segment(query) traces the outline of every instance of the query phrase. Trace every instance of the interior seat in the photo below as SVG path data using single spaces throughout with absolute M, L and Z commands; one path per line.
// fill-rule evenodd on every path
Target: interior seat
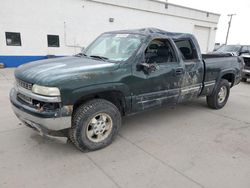
M 157 56 L 150 58 L 149 62 L 147 63 L 161 63 L 170 62 L 171 60 L 170 50 L 169 47 L 165 46 L 160 46 L 159 48 L 158 46 L 157 52 Z

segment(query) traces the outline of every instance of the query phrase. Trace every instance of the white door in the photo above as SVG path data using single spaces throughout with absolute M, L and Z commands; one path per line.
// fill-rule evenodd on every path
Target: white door
M 209 44 L 210 32 L 210 28 L 208 27 L 206 27 L 195 25 L 194 30 L 194 34 L 197 39 L 201 49 L 202 54 L 203 53 L 207 53 L 208 51 Z

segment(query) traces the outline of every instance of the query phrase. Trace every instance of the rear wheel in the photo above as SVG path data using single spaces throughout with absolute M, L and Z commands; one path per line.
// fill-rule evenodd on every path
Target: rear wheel
M 70 139 L 79 150 L 84 151 L 90 151 L 100 149 L 105 147 L 111 143 L 117 134 L 119 129 L 121 125 L 121 115 L 118 109 L 115 105 L 108 101 L 101 99 L 94 99 L 84 104 L 77 108 L 73 116 L 72 123 L 72 127 L 69 132 Z
M 215 90 L 211 96 L 207 96 L 207 103 L 210 108 L 216 109 L 220 109 L 224 107 L 227 102 L 230 92 L 230 85 L 228 81 L 229 80 L 222 79 L 218 85 L 216 86 Z

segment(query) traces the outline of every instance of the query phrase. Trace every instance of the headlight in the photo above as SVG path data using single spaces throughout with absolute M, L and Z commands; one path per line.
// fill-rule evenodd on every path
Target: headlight
M 56 87 L 49 87 L 41 86 L 34 84 L 32 88 L 32 92 L 38 94 L 48 96 L 60 96 L 60 92 L 58 88 Z

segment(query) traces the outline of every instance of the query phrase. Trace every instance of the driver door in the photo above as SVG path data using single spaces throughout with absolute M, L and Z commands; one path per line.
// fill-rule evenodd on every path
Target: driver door
M 132 110 L 137 111 L 144 110 L 155 107 L 159 107 L 166 104 L 169 105 L 176 104 L 178 100 L 180 93 L 180 89 L 182 81 L 182 75 L 184 74 L 184 70 L 178 61 L 177 63 L 176 53 L 173 48 L 169 40 L 165 39 L 156 39 L 151 41 L 145 51 L 145 59 L 146 63 L 154 66 L 155 70 L 150 73 L 137 67 L 138 65 L 133 67 L 133 82 L 131 90 L 133 94 L 132 99 Z

